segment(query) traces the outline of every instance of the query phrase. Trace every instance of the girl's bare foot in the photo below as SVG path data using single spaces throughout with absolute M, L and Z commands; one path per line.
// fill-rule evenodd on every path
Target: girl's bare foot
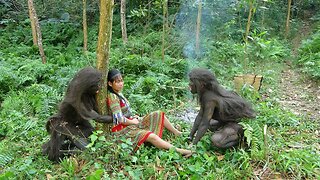
M 180 148 L 176 148 L 176 151 L 180 153 L 185 157 L 190 157 L 191 156 L 193 152 L 190 150 Z
M 177 136 L 179 136 L 183 133 L 179 131 L 178 131 L 174 133 L 176 137 Z
M 176 126 L 175 124 L 175 133 L 174 131 L 175 136 L 180 136 L 182 134 L 181 130 L 181 126 L 177 124 Z

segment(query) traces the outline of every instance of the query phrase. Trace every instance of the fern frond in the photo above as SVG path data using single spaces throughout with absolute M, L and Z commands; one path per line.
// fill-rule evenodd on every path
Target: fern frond
M 2 152 L 0 155 L 0 168 L 2 168 L 6 165 L 14 159 L 12 158 L 14 158 L 12 153 L 8 152 Z

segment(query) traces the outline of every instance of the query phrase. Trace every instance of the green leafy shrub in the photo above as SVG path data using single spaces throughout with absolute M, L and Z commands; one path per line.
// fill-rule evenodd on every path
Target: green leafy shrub
M 0 45 L 1 49 L 6 50 L 7 48 L 12 49 L 13 49 L 12 44 L 20 45 L 24 46 L 25 45 L 32 46 L 33 43 L 31 30 L 30 25 L 30 21 L 31 20 L 27 19 L 19 24 L 15 23 L 0 31 L 1 32 L 1 36 Z M 12 51 L 13 53 L 16 51 Z
M 11 161 L 15 158 L 13 158 L 13 153 L 8 151 L 9 150 L 3 149 L 5 148 L 0 147 L 1 152 L 0 155 L 0 168 L 6 167 L 4 166 L 6 165 Z M 1 180 L 1 176 L 0 178 Z
M 270 60 L 280 60 L 284 57 L 288 56 L 290 51 L 289 50 L 285 45 L 285 44 L 280 42 L 276 39 L 264 40 L 265 39 L 255 38 L 254 41 L 253 47 L 248 46 L 250 47 L 247 48 L 251 50 L 249 53 L 249 54 L 253 54 L 255 58 L 252 59 L 265 60 L 263 61 Z
M 134 54 L 139 55 L 141 56 L 145 54 L 149 54 L 151 52 L 152 48 L 151 48 L 152 46 L 147 43 L 143 38 L 131 37 L 128 40 L 127 45 L 126 43 L 125 47 L 128 52 L 128 54 Z
M 320 60 L 319 62 L 320 56 L 320 30 L 319 30 L 308 39 L 304 41 L 303 42 L 299 50 L 299 56 L 296 62 L 296 64 L 303 68 L 301 69 L 312 77 L 318 80 L 320 80 Z
M 18 77 L 13 70 L 5 66 L 5 62 L 0 61 L 0 73 L 1 71 L 0 80 L 1 85 L 0 88 L 0 102 L 3 101 L 3 100 L 8 92 L 11 90 L 15 90 L 19 86 L 19 82 Z
M 132 74 L 137 75 L 141 75 L 145 73 L 151 66 L 153 62 L 153 60 L 147 57 L 142 57 L 139 55 L 128 55 L 122 59 L 118 59 L 115 63 L 114 61 L 111 67 L 117 68 L 121 70 L 122 70 L 123 74 L 125 75 Z
M 63 98 L 53 88 L 46 85 L 35 84 L 21 91 L 13 92 L 2 102 L 1 109 L 0 118 L 6 120 L 0 123 L 5 126 L 2 127 L 6 127 L 5 131 L 6 135 L 14 136 L 16 139 L 23 138 L 22 134 L 27 135 L 26 138 L 32 138 L 35 133 L 36 135 L 38 130 L 34 127 L 38 127 L 38 124 L 42 124 L 41 129 L 44 129 L 44 120 L 53 114 L 57 107 L 58 102 Z M 21 134 L 16 134 L 15 132 L 20 132 Z
M 45 22 L 47 23 L 43 23 L 41 28 L 42 28 L 43 39 L 43 43 L 46 44 L 50 44 L 56 46 L 58 45 L 66 47 L 69 45 L 71 39 L 78 34 L 78 32 L 79 24 L 66 23 L 58 22 Z

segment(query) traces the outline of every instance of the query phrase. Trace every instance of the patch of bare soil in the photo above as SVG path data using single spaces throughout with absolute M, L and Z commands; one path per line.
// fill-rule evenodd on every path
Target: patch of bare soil
M 297 115 L 304 117 L 311 120 L 319 120 L 320 114 L 320 85 L 311 80 L 308 79 L 303 75 L 296 71 L 292 69 L 288 66 L 282 73 L 282 76 L 280 84 L 281 95 L 280 102 L 284 108 L 292 112 Z
M 289 64 L 282 73 L 282 76 L 280 84 L 281 99 L 280 103 L 282 104 L 284 108 L 289 110 L 295 114 L 301 116 L 305 117 L 312 120 L 319 120 L 320 114 L 320 84 L 313 81 L 307 78 L 307 77 L 300 73 L 295 69 L 291 68 L 290 63 Z M 297 51 L 300 45 L 302 40 L 307 38 L 311 31 L 310 24 L 309 20 L 312 15 L 309 11 L 305 11 L 305 19 L 300 30 L 298 34 L 292 41 L 293 47 L 292 52 L 293 56 L 297 56 Z

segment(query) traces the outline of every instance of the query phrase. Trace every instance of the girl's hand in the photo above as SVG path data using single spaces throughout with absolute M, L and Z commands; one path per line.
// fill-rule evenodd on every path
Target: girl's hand
M 128 125 L 135 125 L 139 124 L 139 122 L 138 118 L 133 118 L 131 119 L 127 119 L 127 121 L 123 124 Z
M 134 115 L 133 118 L 139 118 L 139 116 L 138 115 Z
M 132 124 L 136 125 L 140 123 L 139 122 L 138 118 L 134 118 L 131 120 Z

